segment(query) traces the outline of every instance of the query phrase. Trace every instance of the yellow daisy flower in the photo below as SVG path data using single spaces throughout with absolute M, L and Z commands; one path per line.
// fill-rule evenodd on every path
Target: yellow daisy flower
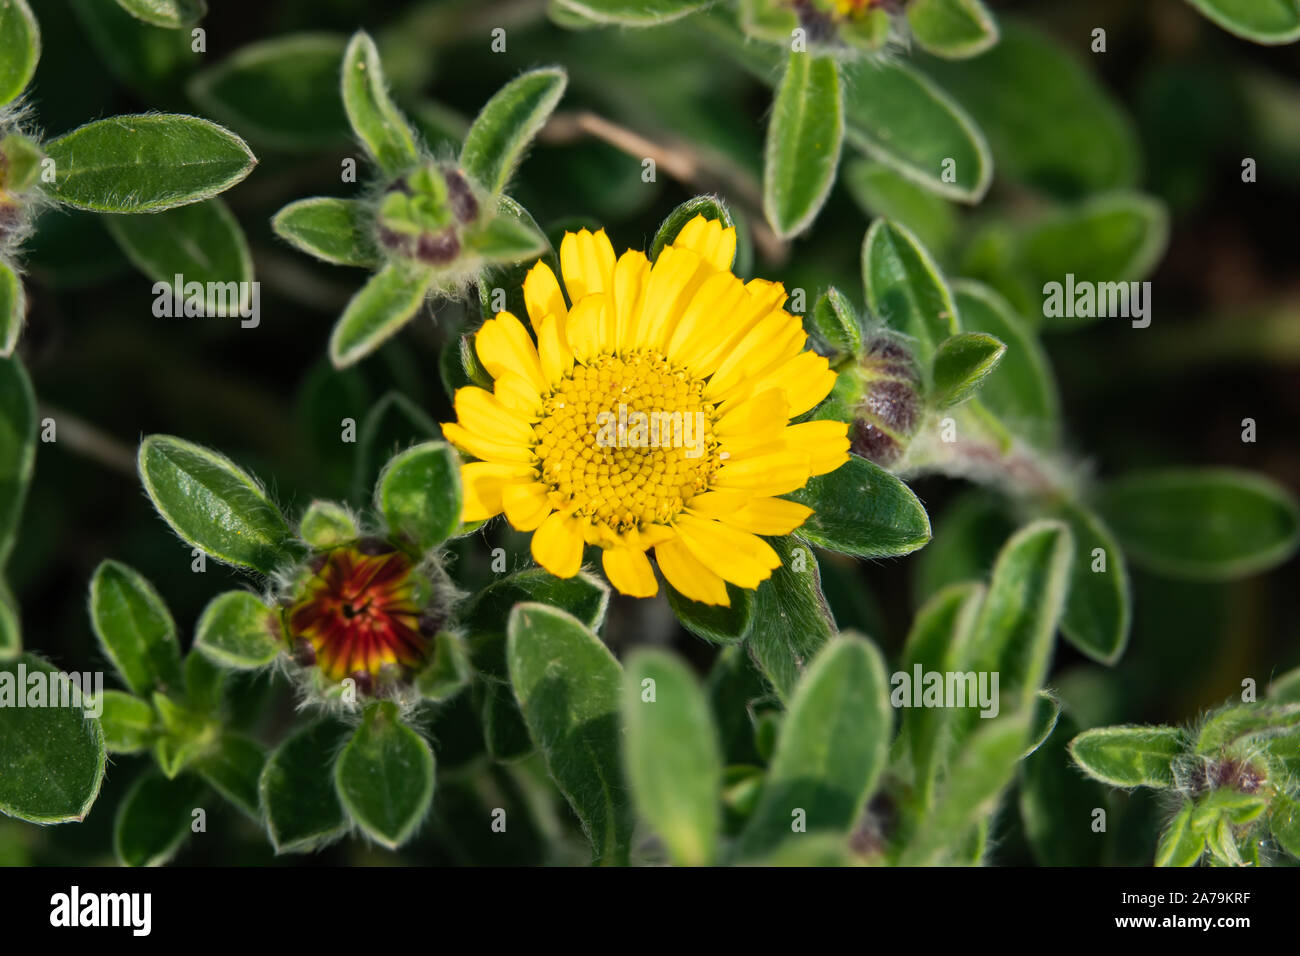
M 477 331 L 474 348 L 494 388 L 463 387 L 453 396 L 457 422 L 442 425 L 445 437 L 474 460 L 463 465 L 464 521 L 484 520 L 503 513 L 514 528 L 530 533 L 534 560 L 562 579 L 578 573 L 586 544 L 600 546 L 604 571 L 612 585 L 625 594 L 649 598 L 659 590 L 648 551 L 671 586 L 692 601 L 728 606 L 726 583 L 755 589 L 781 562 L 761 535 L 784 535 L 798 528 L 812 512 L 806 505 L 780 498 L 848 460 L 847 424 L 831 420 L 789 424 L 827 396 L 837 379 L 825 358 L 807 350 L 802 322 L 782 308 L 787 296 L 779 283 L 739 279 L 730 271 L 736 244 L 735 230 L 697 215 L 652 264 L 640 250 L 617 257 L 604 231 L 565 233 L 559 260 L 570 307 L 551 268 L 539 261 L 526 276 L 523 293 L 533 334 L 510 312 L 500 312 Z

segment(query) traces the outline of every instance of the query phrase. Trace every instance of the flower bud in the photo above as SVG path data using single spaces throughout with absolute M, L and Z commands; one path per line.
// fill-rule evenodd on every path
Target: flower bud
M 886 468 L 895 464 L 902 456 L 920 424 L 922 405 L 920 394 L 921 379 L 912 356 L 908 350 L 895 340 L 879 335 L 868 343 L 852 374 L 857 384 L 857 399 L 852 409 L 851 446 L 853 452 Z

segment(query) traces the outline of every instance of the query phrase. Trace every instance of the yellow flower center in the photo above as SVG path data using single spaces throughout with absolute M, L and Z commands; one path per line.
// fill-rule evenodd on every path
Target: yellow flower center
M 705 383 L 653 351 L 643 350 L 620 355 L 607 353 L 575 366 L 544 401 L 542 418 L 534 427 L 540 479 L 582 515 L 617 532 L 669 521 L 683 510 L 686 501 L 706 489 L 722 463 L 714 430 L 715 408 L 701 397 Z

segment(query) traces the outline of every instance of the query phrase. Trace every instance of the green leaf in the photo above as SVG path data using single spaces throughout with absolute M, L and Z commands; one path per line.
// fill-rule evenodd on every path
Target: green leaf
M 25 320 L 27 308 L 25 293 L 21 278 L 8 263 L 0 262 L 0 359 L 7 359 L 14 351 Z
M 231 591 L 217 596 L 204 609 L 196 626 L 195 648 L 219 666 L 242 670 L 258 669 L 273 662 L 283 648 L 278 617 L 260 598 L 248 591 Z
M 1293 737 L 1300 728 L 1300 704 L 1276 706 L 1261 703 L 1227 708 L 1212 715 L 1202 726 L 1196 740 L 1195 753 L 1213 755 L 1230 746 L 1245 741 L 1255 744 L 1276 737 Z
M 144 751 L 151 743 L 158 729 L 155 711 L 148 702 L 125 692 L 106 689 L 100 697 L 102 709 L 100 720 L 107 752 L 117 754 L 129 754 Z
M 154 690 L 177 691 L 183 687 L 179 648 L 175 624 L 165 603 L 151 584 L 134 570 L 116 561 L 103 561 L 96 570 L 90 585 L 90 611 L 93 628 L 102 648 L 133 693 L 148 697 Z
M 1045 679 L 1052 655 L 1056 628 L 1062 612 L 1067 591 L 1074 546 L 1068 526 L 1056 521 L 1040 521 L 1024 526 L 1006 542 L 998 556 L 984 602 L 973 629 L 966 663 L 954 670 L 999 675 L 998 705 L 1002 714 L 1030 710 Z M 980 719 L 977 709 L 969 708 L 955 715 L 957 745 Z
M 329 344 L 330 358 L 336 368 L 344 368 L 356 363 L 372 352 L 409 322 L 423 304 L 432 279 L 430 272 L 409 273 L 397 264 L 389 264 L 370 278 L 348 304 L 343 314 L 334 327 Z
M 1 574 L 0 576 L 0 662 L 9 661 L 19 656 L 22 647 L 20 617 L 17 602 Z
M 272 217 L 272 226 L 277 235 L 301 251 L 327 262 L 340 265 L 372 268 L 379 264 L 381 258 L 369 233 L 372 224 L 365 206 L 360 201 L 325 197 L 317 197 L 289 203 Z
M 754 600 L 752 591 L 728 584 L 727 591 L 730 602 L 729 606 L 703 604 L 685 597 L 668 584 L 665 591 L 669 604 L 678 620 L 687 630 L 704 640 L 719 644 L 730 644 L 742 640 L 747 632 L 753 619 Z
M 205 291 L 203 306 L 205 314 L 220 317 L 247 315 L 251 307 L 253 264 L 242 228 L 222 200 L 213 199 L 150 215 L 109 215 L 103 219 L 108 230 L 127 257 L 143 274 L 165 286 L 164 294 L 170 297 L 176 276 L 181 275 L 186 286 L 192 282 L 202 283 Z M 176 301 L 172 308 L 179 309 L 183 302 Z M 184 301 L 190 297 L 182 291 Z
M 37 425 L 35 397 L 30 380 L 19 358 L 0 358 L 0 569 L 4 566 L 11 552 L 17 533 L 34 466 Z
M 899 479 L 873 463 L 856 455 L 850 455 L 849 461 L 829 473 L 811 478 L 804 487 L 788 497 L 815 510 L 795 533 L 819 546 L 861 557 L 887 557 L 908 554 L 924 546 L 931 538 L 930 518 L 914 493 Z
M 1278 794 L 1273 799 L 1269 812 L 1269 828 L 1275 840 L 1282 849 L 1293 857 L 1300 859 L 1300 802 L 1285 794 Z
M 1181 754 L 1184 744 L 1183 734 L 1178 728 L 1157 726 L 1126 726 L 1100 727 L 1087 730 L 1072 739 L 1068 748 L 1075 762 L 1093 778 L 1116 787 L 1145 786 L 1165 790 L 1175 785 L 1173 762 Z
M 759 805 L 740 839 L 739 854 L 748 858 L 770 851 L 786 840 L 802 838 L 802 833 L 791 834 L 796 812 L 800 810 L 808 833 L 831 831 L 847 834 L 862 813 L 885 764 L 893 722 L 884 661 L 873 643 L 848 633 L 829 642 L 814 659 L 796 689 L 783 724 Z
M 963 330 L 988 333 L 1006 344 L 1007 350 L 995 371 L 981 384 L 980 401 L 1006 428 L 1038 447 L 1051 448 L 1058 444 L 1060 428 L 1060 403 L 1052 370 L 1034 331 L 996 291 L 979 283 L 962 280 L 952 286 Z
M 1170 821 L 1162 835 L 1155 854 L 1154 865 L 1158 867 L 1193 867 L 1204 851 L 1206 842 L 1205 834 L 1194 831 L 1190 824 L 1195 805 L 1188 801 Z
M 210 449 L 168 435 L 150 435 L 141 442 L 138 458 L 139 472 L 146 491 L 159 513 L 183 540 L 222 561 L 270 574 L 295 558 L 299 549 L 283 516 L 256 481 L 227 458 Z
M 1024 752 L 1029 733 L 1030 712 L 1026 710 L 981 722 L 983 726 L 966 742 L 946 778 L 946 783 L 932 810 L 902 853 L 899 863 L 911 866 L 933 864 L 951 855 L 955 847 L 993 813 Z
M 522 207 L 507 197 L 500 197 L 497 215 L 481 220 L 464 232 L 465 246 L 487 263 L 498 265 L 509 265 L 525 260 L 540 258 L 550 252 L 550 244 L 545 235 L 532 218 Z
M 345 738 L 345 727 L 328 720 L 321 720 L 287 738 L 268 758 L 259 779 L 260 806 L 266 817 L 269 837 L 277 853 L 306 852 L 317 849 L 340 836 L 347 830 L 348 822 L 334 786 L 334 763 Z
M 217 65 L 194 74 L 186 87 L 192 99 L 206 112 L 259 143 L 290 150 L 332 147 L 347 140 L 350 130 L 338 88 L 339 65 L 347 43 L 342 36 L 325 33 L 296 33 L 247 44 Z
M 921 674 L 958 672 L 961 668 L 976 617 L 985 595 L 984 587 L 974 582 L 963 582 L 949 586 L 935 593 L 917 612 L 903 649 L 901 671 L 915 681 L 916 668 L 920 667 Z M 948 743 L 947 736 L 953 715 L 952 708 L 908 707 L 902 710 L 900 739 L 910 754 L 916 803 L 923 809 L 931 805 L 942 759 Z
M 862 249 L 862 269 L 867 305 L 873 315 L 889 327 L 911 338 L 917 360 L 924 367 L 929 365 L 939 344 L 959 331 L 957 308 L 944 278 L 929 254 L 906 228 L 885 220 L 876 220 L 867 232 Z
M 639 27 L 659 25 L 673 21 L 709 6 L 714 0 L 556 0 L 556 5 L 559 9 L 579 16 L 594 23 Z
M 500 195 L 511 178 L 525 151 L 556 107 L 567 85 L 567 75 L 563 69 L 554 67 L 529 71 L 506 84 L 489 100 L 471 126 L 465 138 L 459 161 L 461 168 L 492 196 Z
M 1096 320 L 1103 307 L 1114 317 L 1129 300 L 1127 285 L 1115 285 L 1145 279 L 1162 256 L 1168 241 L 1168 216 L 1162 203 L 1139 193 L 1118 192 L 1093 196 L 1083 203 L 1050 215 L 1024 232 L 1015 243 L 1011 268 L 1023 276 L 1023 296 L 1027 301 L 1042 302 L 1043 324 L 1049 328 L 1073 328 Z M 1095 285 L 1095 302 L 1090 309 L 1086 303 L 1069 302 L 1070 290 L 1081 288 L 1080 282 Z M 1147 314 L 1139 320 L 1130 304 L 1127 311 L 1138 321 L 1150 320 L 1150 302 L 1146 303 Z M 1085 310 L 1093 315 L 1076 315 Z
M 1133 474 L 1100 487 L 1098 499 L 1099 510 L 1132 560 L 1167 576 L 1197 580 L 1227 580 L 1261 572 L 1284 562 L 1295 550 L 1300 537 L 1300 509 L 1288 491 L 1262 476 L 1237 470 L 1208 468 L 1204 469 L 1174 469 Z
M 193 49 L 194 38 L 189 31 L 163 28 L 141 21 L 115 3 L 105 3 L 100 0 L 72 0 L 71 7 L 99 57 L 116 79 L 149 102 L 175 97 L 175 90 L 180 77 L 192 70 L 204 54 Z
M 886 218 L 901 224 L 913 232 L 926 247 L 941 258 L 949 250 L 956 235 L 958 225 L 957 214 L 951 202 L 921 186 L 889 166 L 872 160 L 860 158 L 848 162 L 842 172 L 841 178 L 859 207 L 872 218 Z
M 266 752 L 259 743 L 242 735 L 226 733 L 218 741 L 214 749 L 196 762 L 196 768 L 201 777 L 219 793 L 254 820 L 260 820 L 259 797 L 259 780 L 267 760 Z
M 665 247 L 673 243 L 685 225 L 698 216 L 702 216 L 707 220 L 717 220 L 724 229 L 736 227 L 736 222 L 728 206 L 718 195 L 700 195 L 686 201 L 678 206 L 663 220 L 652 241 L 648 255 L 651 261 L 655 261 Z
M 52 199 L 75 208 L 108 213 L 151 213 L 206 200 L 241 182 L 258 162 L 242 139 L 217 124 L 192 116 L 158 113 L 115 117 L 91 122 L 44 145 L 46 153 L 55 163 L 55 182 L 47 187 Z
M 980 202 L 992 179 L 993 159 L 983 134 L 959 103 L 923 74 L 900 61 L 872 58 L 846 65 L 843 72 L 844 106 L 848 141 L 874 159 L 898 171 L 901 175 L 934 193 L 964 203 Z
M 432 656 L 428 664 L 416 678 L 416 687 L 424 699 L 439 702 L 451 699 L 468 685 L 473 674 L 467 647 L 459 636 L 449 631 L 439 631 L 435 636 Z
M 315 550 L 323 551 L 354 541 L 362 535 L 353 514 L 346 508 L 332 501 L 314 500 L 309 506 L 299 523 L 299 536 Z
M 1273 678 L 1269 686 L 1268 696 L 1271 701 L 1282 703 L 1300 703 L 1300 667 Z
M 24 654 L 16 661 L 0 664 L 0 813 L 42 825 L 83 820 L 97 797 L 105 770 L 105 740 L 99 721 L 86 715 L 82 706 L 47 706 L 56 692 L 62 701 L 65 692 L 75 702 L 74 687 L 55 679 L 61 671 L 34 655 Z M 44 704 L 38 705 L 34 687 L 44 687 Z
M 390 701 L 378 701 L 367 706 L 361 725 L 340 753 L 335 768 L 335 783 L 339 799 L 353 821 L 370 837 L 391 850 L 411 839 L 429 810 L 434 792 L 435 761 L 429 746 L 420 735 L 400 721 L 397 705 Z
M 980 57 L 958 63 L 929 59 L 924 68 L 961 102 L 988 136 L 1001 175 L 1063 197 L 1075 198 L 1097 190 L 1134 185 L 1139 164 L 1137 137 L 1129 118 L 1104 90 L 1093 70 L 1047 35 L 1008 18 L 1002 18 L 999 43 Z M 873 86 L 866 84 L 863 96 L 873 94 Z
M 1131 619 L 1130 588 L 1124 555 L 1108 529 L 1097 516 L 1083 506 L 1063 501 L 1053 513 L 1070 525 L 1077 551 L 1072 565 L 1069 595 L 1060 627 L 1068 641 L 1089 657 L 1105 664 L 1114 664 L 1122 655 L 1127 644 Z
M 813 331 L 834 350 L 852 355 L 860 353 L 863 345 L 861 323 L 851 303 L 845 295 L 832 286 L 819 297 L 809 317 Z
M 1070 760 L 1068 742 L 1079 733 L 1079 728 L 1068 713 L 1061 713 L 1054 729 L 1043 744 L 1023 761 L 1019 792 L 1019 808 L 1026 838 L 1035 861 L 1041 866 L 1098 866 L 1102 864 L 1106 841 L 1104 835 L 1093 831 L 1093 810 L 1106 807 L 1106 791 L 1098 781 L 1081 777 Z
M 767 133 L 763 179 L 763 207 L 768 221 L 780 238 L 788 238 L 807 230 L 824 204 L 835 179 L 844 133 L 844 115 L 837 61 L 833 57 L 793 51 L 778 89 Z
M 793 691 L 805 665 L 836 632 L 834 621 L 821 590 L 819 567 L 811 549 L 792 536 L 769 540 L 782 562 L 769 579 L 761 583 L 754 596 L 753 622 L 747 636 L 747 646 L 755 662 L 781 698 L 786 700 Z
M 185 657 L 183 664 L 185 683 L 185 696 L 188 703 L 199 715 L 218 716 L 223 702 L 224 688 L 227 671 L 213 662 L 208 656 L 193 649 Z
M 418 162 L 419 155 L 411 128 L 389 97 L 378 52 L 369 35 L 359 30 L 351 39 L 344 54 L 341 76 L 341 96 L 349 122 L 355 134 L 383 172 L 391 176 L 399 175 Z
M 1187 0 L 1190 4 L 1214 23 L 1233 34 L 1256 43 L 1272 45 L 1292 43 L 1300 38 L 1300 5 L 1293 0 Z
M 422 552 L 440 545 L 455 533 L 461 524 L 462 498 L 459 457 L 446 442 L 426 442 L 403 451 L 389 461 L 382 473 L 375 490 L 375 505 L 384 516 L 391 533 L 410 541 Z
M 997 26 L 989 12 L 979 0 L 914 0 L 907 8 L 906 15 L 914 39 L 921 48 L 936 55 L 951 59 L 962 59 L 978 55 L 997 43 L 999 35 Z
M 17 98 L 30 82 L 40 55 L 41 46 L 39 24 L 25 0 L 0 0 L 0 106 L 5 105 Z
M 207 0 L 117 0 L 118 4 L 133 16 L 154 26 L 173 29 L 191 26 L 207 15 Z
M 696 866 L 710 865 L 715 860 L 721 824 L 720 811 L 722 760 L 716 731 L 704 693 L 689 668 L 671 655 L 657 650 L 638 651 L 629 659 L 623 675 L 622 717 L 625 728 L 624 759 L 628 782 L 637 809 L 667 846 L 670 855 L 677 865 Z
M 580 620 L 556 608 L 536 603 L 518 603 L 509 617 L 507 656 L 511 681 L 534 743 L 541 752 L 554 781 L 579 818 L 592 846 L 594 860 L 604 864 L 626 864 L 633 822 L 622 779 L 619 752 L 619 704 L 622 676 L 620 667 L 606 647 Z
M 152 769 L 137 779 L 127 794 L 116 816 L 114 831 L 114 848 L 119 861 L 126 866 L 159 866 L 168 862 L 176 853 L 191 830 L 194 811 L 201 808 L 205 788 L 199 778 L 187 775 L 171 781 Z
M 943 409 L 959 404 L 974 395 L 981 387 L 986 377 L 996 368 L 1006 351 L 1006 345 L 991 334 L 977 332 L 965 332 L 950 337 L 942 341 L 935 353 L 933 368 L 933 400 L 938 408 Z

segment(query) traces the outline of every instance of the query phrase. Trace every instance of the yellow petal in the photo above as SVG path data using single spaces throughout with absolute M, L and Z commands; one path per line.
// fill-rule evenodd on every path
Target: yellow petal
M 791 417 L 795 417 L 813 408 L 830 393 L 836 382 L 836 373 L 829 368 L 829 362 L 825 357 L 810 351 L 803 351 L 789 358 L 776 368 L 752 384 L 754 390 L 775 386 L 783 389 L 789 403 Z
M 573 353 L 569 347 L 560 316 L 548 315 L 540 320 L 538 332 L 539 355 L 543 374 L 549 385 L 554 386 L 573 370 L 574 358 Z
M 495 379 L 508 372 L 514 372 L 521 375 L 536 387 L 539 393 L 546 390 L 547 384 L 542 374 L 539 357 L 533 341 L 524 327 L 512 313 L 503 311 L 485 322 L 475 335 L 475 348 L 481 362 L 490 375 Z
M 670 339 L 666 353 L 671 360 L 694 369 L 702 359 L 735 332 L 741 306 L 746 298 L 745 285 L 731 273 L 718 273 L 705 280 L 687 303 Z M 700 367 L 699 374 L 704 375 L 708 370 Z
M 723 578 L 739 586 L 752 589 L 769 577 L 772 570 L 780 566 L 780 558 L 768 544 L 756 535 L 725 525 L 720 522 L 686 513 L 679 516 L 675 523 L 682 541 L 703 564 L 714 569 Z
M 495 440 L 490 436 L 485 436 L 468 430 L 457 423 L 443 423 L 442 430 L 444 437 L 458 448 L 481 460 L 509 464 L 531 464 L 534 456 L 530 444 L 515 443 Z
M 664 249 L 652 268 L 645 292 L 638 338 L 641 345 L 657 350 L 663 350 L 691 298 L 712 271 L 703 265 L 703 261 L 695 252 L 670 246 Z
M 608 318 L 610 325 L 607 343 L 610 348 L 617 351 L 629 351 L 640 346 L 640 323 L 643 298 L 651 270 L 649 262 L 645 255 L 638 251 L 630 250 L 619 257 L 614 271 Z
M 577 233 L 566 233 L 561 243 L 560 262 L 566 288 L 571 302 L 575 304 L 586 295 L 608 291 L 611 286 L 615 260 L 614 250 L 604 230 L 600 230 L 594 234 L 583 228 Z
M 516 483 L 505 486 L 502 491 L 502 506 L 508 521 L 517 530 L 526 532 L 536 530 L 553 510 L 549 498 L 549 487 L 536 481 L 527 483 Z
M 526 445 L 531 443 L 533 436 L 532 427 L 510 409 L 503 405 L 494 394 L 475 386 L 467 386 L 457 390 L 454 397 L 454 408 L 460 425 L 479 436 L 489 440 L 513 445 L 518 444 Z
M 715 268 L 721 270 L 731 270 L 736 248 L 736 231 L 734 227 L 724 229 L 720 221 L 706 219 L 703 215 L 698 215 L 684 226 L 672 243 L 675 247 L 688 249 L 696 253 Z
M 565 332 L 568 343 L 576 359 L 584 361 L 604 350 L 605 346 L 601 330 L 604 324 L 604 315 L 607 305 L 606 297 L 602 295 L 592 295 L 579 300 L 569 312 Z
M 769 496 L 789 493 L 803 487 L 810 475 L 808 454 L 796 448 L 724 463 L 710 487 L 722 490 L 746 491 L 755 496 Z
M 821 475 L 832 471 L 848 460 L 850 444 L 847 423 L 831 420 L 816 420 L 787 427 L 784 433 L 789 444 L 809 453 L 811 475 Z
M 539 261 L 527 274 L 524 281 L 523 289 L 525 304 L 532 326 L 537 331 L 541 320 L 548 315 L 553 315 L 562 320 L 567 316 L 567 309 L 559 283 L 550 267 L 545 262 Z
M 564 578 L 573 577 L 581 567 L 584 540 L 580 522 L 578 518 L 555 511 L 545 519 L 533 534 L 531 541 L 531 553 L 538 564 L 557 577 Z
M 463 490 L 463 507 L 461 520 L 465 522 L 487 520 L 503 511 L 502 497 L 504 489 L 517 482 L 531 482 L 533 475 L 532 467 L 486 462 L 471 462 L 462 466 L 461 475 Z
M 650 563 L 644 551 L 627 547 L 611 547 L 602 552 L 602 564 L 608 580 L 619 592 L 636 597 L 652 597 L 658 592 L 658 583 Z
M 758 497 L 750 499 L 744 506 L 727 514 L 715 516 L 729 526 L 759 535 L 774 536 L 789 534 L 802 525 L 807 518 L 813 513 L 813 509 L 799 503 L 776 497 Z
M 531 424 L 540 418 L 542 403 L 541 395 L 533 384 L 518 374 L 511 372 L 507 372 L 495 379 L 493 392 L 500 404 Z
M 671 586 L 681 594 L 691 600 L 712 605 L 731 606 L 724 580 L 708 567 L 701 563 L 678 537 L 655 546 L 655 556 L 660 569 Z

